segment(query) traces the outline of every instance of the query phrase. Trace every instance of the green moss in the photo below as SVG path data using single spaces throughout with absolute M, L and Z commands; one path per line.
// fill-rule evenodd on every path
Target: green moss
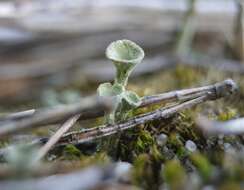
M 81 154 L 80 150 L 75 147 L 74 145 L 70 144 L 68 145 L 66 145 L 63 151 L 62 157 L 65 159 L 71 160 L 78 159 L 80 158 Z
M 190 156 L 190 158 L 192 162 L 196 167 L 198 170 L 200 174 L 203 178 L 204 180 L 208 180 L 211 177 L 213 169 L 211 164 L 209 162 L 207 158 L 201 154 L 199 153 L 195 153 Z
M 238 112 L 237 111 L 236 109 L 230 108 L 226 108 L 226 110 L 222 112 L 218 115 L 218 120 L 222 121 L 226 121 L 232 119 L 236 117 Z
M 182 88 L 187 86 L 190 87 L 196 83 L 196 81 L 198 81 L 202 78 L 199 78 L 204 76 L 202 71 L 194 69 L 189 67 L 185 67 L 184 65 L 177 65 L 175 70 L 174 73 L 174 77 L 176 81 L 177 79 L 177 84 L 179 88 Z
M 140 133 L 137 135 L 139 135 L 135 144 L 135 149 L 137 153 L 144 152 L 146 149 L 147 151 L 149 147 L 153 145 L 154 141 L 154 139 L 150 133 L 149 131 L 144 130 L 140 130 Z
M 137 159 L 133 162 L 134 168 L 132 172 L 133 183 L 137 185 L 145 188 L 148 187 L 147 180 L 148 180 L 148 176 L 150 172 L 150 171 L 146 169 L 148 169 L 149 155 L 145 154 L 140 154 Z
M 184 189 L 183 187 L 185 186 L 186 180 L 186 173 L 184 169 L 181 165 L 181 163 L 177 160 L 173 160 L 166 162 L 166 163 L 162 171 L 163 179 L 164 177 L 165 182 L 169 185 L 170 189 L 175 190 L 180 189 Z
M 171 133 L 168 141 L 170 145 L 172 145 L 174 147 L 178 148 L 184 146 L 180 138 L 181 138 L 179 134 L 175 133 Z
M 160 152 L 159 147 L 158 149 L 157 145 L 153 144 L 153 146 L 151 148 L 150 153 L 152 157 L 155 162 L 159 162 L 159 163 L 165 160 L 165 155 L 162 154 L 162 152 Z

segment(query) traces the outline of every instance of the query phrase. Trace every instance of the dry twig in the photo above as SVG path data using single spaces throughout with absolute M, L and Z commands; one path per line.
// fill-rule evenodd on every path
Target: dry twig
M 228 96 L 236 91 L 236 84 L 231 80 L 227 80 L 220 83 L 218 83 L 212 86 L 212 88 L 206 87 L 209 89 L 206 93 L 201 95 L 197 97 L 193 96 L 193 99 L 188 100 L 182 103 L 177 104 L 169 107 L 157 109 L 156 111 L 151 112 L 144 114 L 138 116 L 121 123 L 112 125 L 108 125 L 97 127 L 76 132 L 71 132 L 63 136 L 59 141 L 59 145 L 63 145 L 72 143 L 73 144 L 78 144 L 91 141 L 96 139 L 114 134 L 120 131 L 126 130 L 134 127 L 141 124 L 158 119 L 163 119 L 167 118 L 180 111 L 194 106 L 209 100 L 213 100 L 224 97 Z

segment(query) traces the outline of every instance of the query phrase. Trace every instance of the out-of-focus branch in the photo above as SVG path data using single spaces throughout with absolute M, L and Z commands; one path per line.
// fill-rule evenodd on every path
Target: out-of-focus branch
M 46 177 L 28 179 L 24 180 L 1 180 L 0 184 L 1 188 L 1 190 L 9 190 L 24 189 L 47 190 L 51 190 L 56 189 L 63 190 L 70 189 L 68 190 L 87 189 L 91 189 L 102 183 L 106 180 L 111 179 L 109 180 L 113 179 L 115 166 L 114 165 L 110 165 L 106 167 L 96 167 L 94 166 L 89 168 L 74 172 L 66 174 L 59 174 Z M 43 172 L 46 172 L 42 168 L 38 168 Z M 47 172 L 51 169 L 45 168 Z
M 212 121 L 205 117 L 201 116 L 197 118 L 196 122 L 199 127 L 205 132 L 210 135 L 217 135 L 221 134 L 228 135 L 239 135 L 244 134 L 244 118 L 240 118 L 224 122 Z
M 58 122 L 64 121 L 64 120 L 77 114 L 80 114 L 80 118 L 83 119 L 93 118 L 97 116 L 103 115 L 105 111 L 110 109 L 112 105 L 111 100 L 110 101 L 106 99 L 101 100 L 96 96 L 91 97 L 83 98 L 81 101 L 74 104 L 67 105 L 61 106 L 56 107 L 56 108 L 38 111 L 35 112 L 32 116 L 25 119 L 15 121 L 7 122 L 4 124 L 0 126 L 0 136 L 4 136 L 9 135 L 14 133 L 32 128 L 32 129 L 49 124 L 60 123 Z

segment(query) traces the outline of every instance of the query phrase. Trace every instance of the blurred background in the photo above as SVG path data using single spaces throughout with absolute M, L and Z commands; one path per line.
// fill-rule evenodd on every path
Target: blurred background
M 110 42 L 116 40 L 125 38 L 134 41 L 144 48 L 146 56 L 145 60 L 133 73 L 134 77 L 171 69 L 180 64 L 208 69 L 213 66 L 215 71 L 222 70 L 228 70 L 232 72 L 242 72 L 242 68 L 243 48 L 243 39 L 242 32 L 243 26 L 242 1 L 234 0 L 173 0 L 169 1 L 165 0 L 125 0 L 121 1 L 111 0 L 61 0 L 57 1 L 53 0 L 17 0 L 13 1 L 0 1 L 0 101 L 3 106 L 6 102 L 8 106 L 12 103 L 43 99 L 48 96 L 51 104 L 55 104 L 56 91 L 64 91 L 64 98 L 72 100 L 85 94 L 94 93 L 98 83 L 105 81 L 112 80 L 114 75 L 114 69 L 111 63 L 106 60 L 104 52 Z M 161 87 L 161 93 L 165 87 Z M 172 88 L 179 86 L 175 84 Z

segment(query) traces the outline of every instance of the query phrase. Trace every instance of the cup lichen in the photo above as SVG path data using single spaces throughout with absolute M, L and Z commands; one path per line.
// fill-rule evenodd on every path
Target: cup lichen
M 116 101 L 114 108 L 109 116 L 108 121 L 111 124 L 125 119 L 128 111 L 133 108 L 137 107 L 141 104 L 141 100 L 139 96 L 134 92 L 125 89 L 128 83 L 128 79 L 135 66 L 141 62 L 144 57 L 144 52 L 142 48 L 135 43 L 129 40 L 123 39 L 125 40 L 120 40 L 112 42 L 106 49 L 106 57 L 113 62 L 116 69 L 116 74 L 115 79 L 113 84 L 109 83 L 104 83 L 100 85 L 97 90 L 100 96 L 110 96 L 115 97 Z

